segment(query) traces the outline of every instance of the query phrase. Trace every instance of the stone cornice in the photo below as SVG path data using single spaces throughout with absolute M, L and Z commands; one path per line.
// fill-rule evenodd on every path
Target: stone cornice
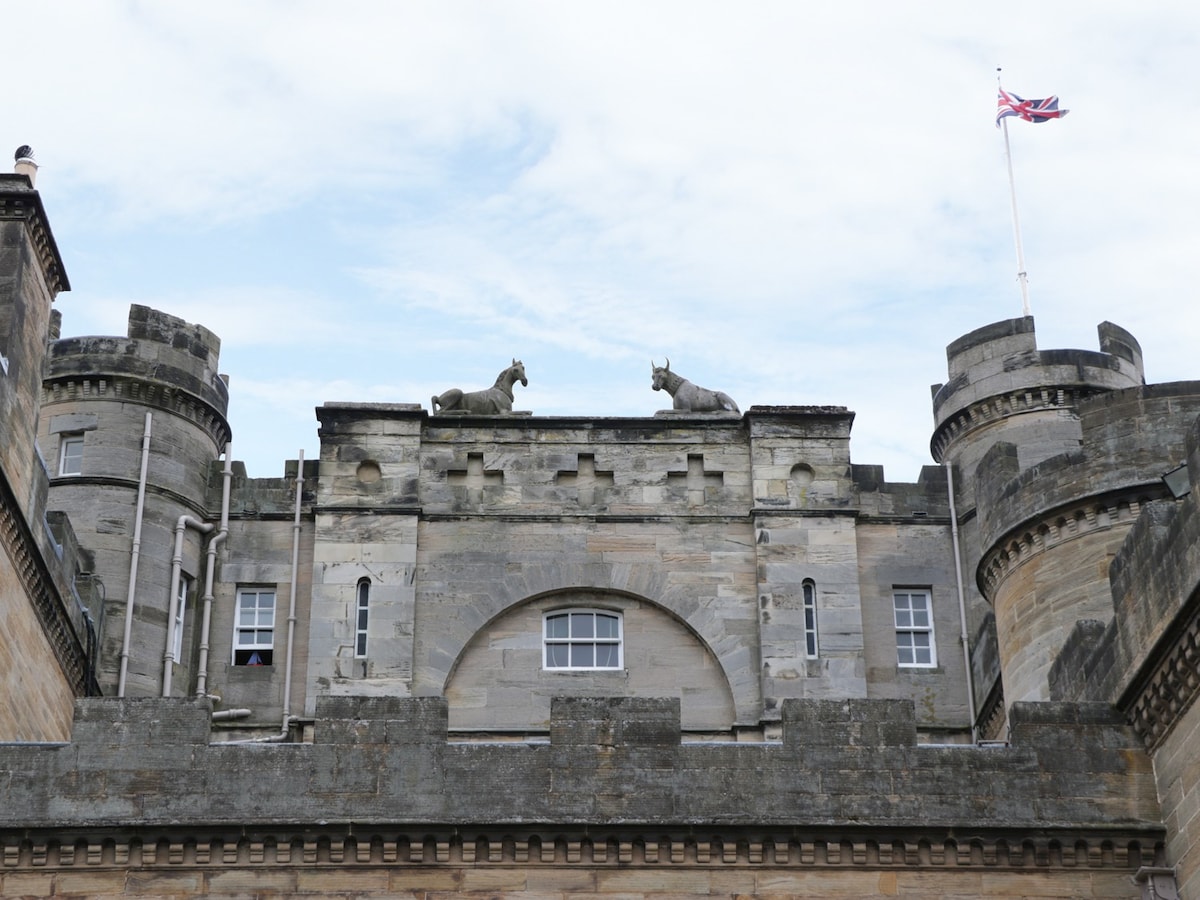
M 1126 711 L 1130 723 L 1149 751 L 1153 752 L 1162 744 L 1175 724 L 1194 703 L 1200 694 L 1200 604 L 1193 604 L 1191 615 L 1176 630 L 1174 636 L 1147 677 L 1135 691 L 1131 692 L 1120 706 Z
M 148 379 L 123 375 L 109 376 L 64 376 L 48 379 L 43 383 L 42 402 L 43 410 L 55 403 L 82 400 L 110 400 L 114 402 L 133 402 L 180 416 L 189 420 L 207 433 L 220 452 L 231 440 L 231 429 L 224 415 L 210 404 L 188 391 Z
M 76 696 L 87 696 L 87 665 L 86 652 L 79 640 L 62 597 L 30 531 L 6 479 L 0 476 L 0 544 L 10 560 L 42 625 L 45 635 L 66 678 Z M 20 603 L 20 597 L 11 601 Z
M 931 454 L 939 464 L 943 462 L 944 454 L 951 443 L 979 429 L 1017 415 L 1049 410 L 1077 409 L 1080 401 L 1105 391 L 1074 386 L 1042 386 L 1021 389 L 987 398 L 956 411 L 936 427 L 930 443 Z
M 1023 522 L 994 543 L 982 556 L 977 571 L 977 582 L 982 595 L 991 603 L 1000 584 L 1012 571 L 1032 557 L 1061 544 L 1118 525 L 1129 527 L 1140 513 L 1146 487 L 1143 483 L 1123 489 L 1085 498 L 1076 503 L 1046 510 L 1041 515 Z
M 38 192 L 29 187 L 28 179 L 22 176 L 0 175 L 0 220 L 25 220 L 29 231 L 30 241 L 34 248 L 52 298 L 62 291 L 70 291 L 70 286 L 62 259 L 59 252 Z
M 0 870 L 170 870 L 295 867 L 360 870 L 370 867 L 446 867 L 498 865 L 597 868 L 719 868 L 724 867 L 967 870 L 1134 870 L 1162 859 L 1163 829 L 1123 828 L 1100 831 L 1066 828 L 1031 831 L 972 831 L 968 837 L 957 829 L 932 827 L 920 830 L 774 828 L 768 825 L 739 828 L 682 826 L 677 827 L 545 825 L 522 827 L 483 825 L 439 828 L 376 825 L 298 823 L 292 827 L 227 829 L 196 825 L 128 830 L 114 828 L 14 830 L 0 832 Z

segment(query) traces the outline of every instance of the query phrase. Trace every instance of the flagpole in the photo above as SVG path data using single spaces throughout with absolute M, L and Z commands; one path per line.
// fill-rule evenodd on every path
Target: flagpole
M 1023 316 L 1027 317 L 1031 315 L 1028 286 L 1028 281 L 1022 246 L 1018 208 L 1015 189 L 1015 182 L 1007 124 L 1007 115 L 999 120 L 1004 133 L 1005 155 L 1010 186 L 1010 191 L 1014 236 L 1017 256 L 1018 270 L 1017 276 L 1021 291 L 1023 306 Z M 997 83 L 1000 88 L 1001 67 L 997 67 Z
M 1023 316 L 1027 317 L 1031 316 L 1027 273 L 1024 259 L 1012 161 L 1007 125 L 1007 118 L 1001 120 L 1004 136 L 1005 150 L 1010 189 L 1014 234 L 1017 257 L 1018 271 L 1017 276 L 1021 290 L 1023 305 Z

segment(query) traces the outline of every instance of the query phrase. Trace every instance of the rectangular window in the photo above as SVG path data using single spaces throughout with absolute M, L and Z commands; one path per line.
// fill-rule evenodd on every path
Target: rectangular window
M 59 475 L 82 475 L 82 460 L 84 441 L 83 435 L 77 434 L 64 434 L 60 440 Z
M 181 661 L 183 642 L 183 634 L 186 616 L 186 603 L 190 590 L 191 580 L 188 576 L 181 574 L 179 584 L 179 591 L 176 601 L 177 605 L 174 626 L 173 648 L 172 653 L 174 661 L 177 665 Z
M 355 658 L 367 658 L 367 640 L 369 616 L 369 604 L 370 582 L 365 579 L 360 581 L 357 588 L 356 607 Z
M 619 614 L 597 611 L 561 611 L 547 614 L 544 619 L 544 664 L 546 669 L 618 669 L 622 667 L 622 622 Z
M 234 633 L 234 665 L 241 666 L 271 665 L 273 660 L 273 646 L 275 615 L 276 593 L 273 589 L 243 588 L 238 590 L 236 618 Z
M 893 593 L 898 665 L 902 667 L 936 667 L 936 655 L 930 593 L 926 590 L 902 590 Z
M 803 597 L 804 627 L 806 657 L 812 659 L 818 658 L 818 639 L 815 583 L 810 580 L 805 580 L 802 585 Z

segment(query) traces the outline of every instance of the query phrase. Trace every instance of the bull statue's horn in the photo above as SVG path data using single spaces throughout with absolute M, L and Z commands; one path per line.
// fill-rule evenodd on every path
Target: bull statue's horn
M 670 364 L 669 357 L 666 358 L 666 363 L 665 368 L 668 372 L 670 368 Z

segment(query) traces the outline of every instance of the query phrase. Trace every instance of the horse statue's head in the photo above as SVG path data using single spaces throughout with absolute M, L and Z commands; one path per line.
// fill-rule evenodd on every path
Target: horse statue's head
M 512 376 L 512 382 L 519 380 L 522 386 L 528 387 L 528 383 L 523 362 L 514 358 L 508 371 Z
M 652 390 L 657 391 L 662 390 L 667 384 L 668 379 L 670 375 L 670 363 L 669 358 L 666 358 L 666 365 L 663 367 L 657 367 L 652 359 L 651 363 L 652 369 Z

